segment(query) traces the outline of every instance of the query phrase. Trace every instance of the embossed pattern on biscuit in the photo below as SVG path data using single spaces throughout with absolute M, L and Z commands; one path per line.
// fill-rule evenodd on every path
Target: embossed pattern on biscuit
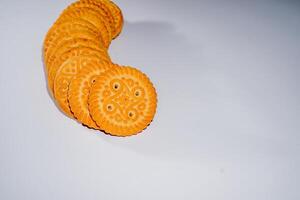
M 94 82 L 97 76 L 101 75 L 103 73 L 107 70 L 116 66 L 111 63 L 109 63 L 104 61 L 101 63 L 94 63 L 90 64 L 82 69 L 80 72 L 75 75 L 71 82 L 69 86 L 68 96 L 70 108 L 74 115 L 77 120 L 90 128 L 99 129 L 99 128 L 93 120 L 90 115 L 88 108 L 88 99 L 90 91 L 91 86 Z
M 113 33 L 113 39 L 115 39 L 121 32 L 123 25 L 124 21 L 122 13 L 120 9 L 114 2 L 110 1 L 110 3 L 108 3 L 108 7 L 114 18 L 113 20 L 114 22 L 115 31 Z
M 157 97 L 155 89 L 147 76 L 136 69 L 129 67 L 118 67 L 107 71 L 102 75 L 96 78 L 96 80 L 91 89 L 89 100 L 89 109 L 92 117 L 100 128 L 102 130 L 112 135 L 119 136 L 130 136 L 139 133 L 149 125 L 153 119 L 156 109 Z
M 111 4 L 106 2 L 108 1 L 104 1 L 86 0 L 80 0 L 82 1 L 78 1 L 70 5 L 66 10 L 71 9 L 74 7 L 81 8 L 89 8 L 93 9 L 97 12 L 101 14 L 103 21 L 106 25 L 110 27 L 112 33 L 116 32 L 115 31 L 114 20 L 114 18 L 108 7 Z
M 59 43 L 54 46 L 52 46 L 49 49 L 48 53 L 44 55 L 46 64 L 47 64 L 50 68 L 53 63 L 56 57 L 58 57 L 63 53 L 73 48 L 78 47 L 85 47 L 95 49 L 103 52 L 107 52 L 107 51 L 103 46 L 100 41 L 93 39 L 87 39 L 84 37 L 76 37 L 64 38 L 64 40 L 62 36 L 60 36 L 61 40 Z
M 51 66 L 51 65 L 55 63 L 55 59 L 59 57 L 62 54 L 74 48 L 79 47 L 85 47 L 97 50 L 106 53 L 101 46 L 101 42 L 96 40 L 83 38 L 82 37 L 76 38 L 78 37 L 73 37 L 71 38 L 65 39 L 63 40 L 59 43 L 51 48 L 45 56 L 45 61 L 47 65 L 47 72 Z
M 97 66 L 102 64 L 102 59 L 96 56 L 86 56 L 80 55 L 82 56 L 73 57 L 61 66 L 55 77 L 54 84 L 54 96 L 63 112 L 67 114 L 68 116 L 73 117 L 71 111 L 69 107 L 68 99 L 68 95 L 69 85 L 74 76 L 82 69 L 86 67 L 86 66 L 93 65 Z
M 75 19 L 77 20 L 68 21 L 59 24 L 49 31 L 44 42 L 44 53 L 47 55 L 48 50 L 51 49 L 50 45 L 57 45 L 57 43 L 61 40 L 62 40 L 76 36 L 81 38 L 85 38 L 89 39 L 90 38 L 103 40 L 101 36 L 102 35 L 97 32 L 95 32 L 91 26 L 91 24 L 84 24 L 84 21 L 79 19 Z
M 54 89 L 53 83 L 55 78 L 57 74 L 57 72 L 64 63 L 75 57 L 86 56 L 96 56 L 104 60 L 110 61 L 110 59 L 107 53 L 108 52 L 102 52 L 98 50 L 92 48 L 84 47 L 75 47 L 77 48 L 72 48 L 72 49 L 62 54 L 54 60 L 54 62 L 53 66 L 49 69 L 48 78 L 48 84 L 51 92 L 53 92 L 53 87 Z
M 62 14 L 62 15 L 59 19 L 63 21 L 64 20 L 70 20 L 74 18 L 79 18 L 84 19 L 88 21 L 94 25 L 99 31 L 102 35 L 104 42 L 105 42 L 104 45 L 106 48 L 110 45 L 111 39 L 111 31 L 110 27 L 107 22 L 104 21 L 106 20 L 102 20 L 102 18 L 101 14 L 90 8 L 76 8 L 75 6 L 75 8 L 68 10 L 68 12 Z
M 120 66 L 112 62 L 108 53 L 108 49 L 111 42 L 114 39 L 121 33 L 124 21 L 122 13 L 119 7 L 110 0 L 81 0 L 73 3 L 64 10 L 47 33 L 44 40 L 43 55 L 44 61 L 46 68 L 49 90 L 61 111 L 69 117 L 75 119 L 87 127 L 99 130 L 115 136 L 129 136 L 137 134 L 146 128 L 152 121 L 156 112 L 157 100 L 157 95 L 153 85 L 147 76 L 135 68 Z

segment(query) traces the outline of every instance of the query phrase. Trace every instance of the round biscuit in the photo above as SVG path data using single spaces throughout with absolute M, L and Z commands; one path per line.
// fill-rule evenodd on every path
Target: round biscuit
M 90 114 L 100 129 L 109 134 L 116 136 L 129 136 L 134 135 L 142 131 L 150 124 L 154 117 L 156 111 L 157 101 L 157 95 L 153 85 L 147 76 L 135 68 L 129 67 L 116 67 L 109 70 L 97 77 L 94 84 L 92 85 L 88 102 Z
M 91 117 L 88 108 L 88 99 L 90 88 L 95 79 L 95 78 L 114 66 L 112 63 L 107 62 L 103 62 L 101 63 L 92 63 L 80 70 L 80 72 L 75 75 L 72 80 L 69 86 L 68 95 L 68 99 L 71 110 L 77 120 L 83 124 L 91 128 L 96 129 L 100 129 Z

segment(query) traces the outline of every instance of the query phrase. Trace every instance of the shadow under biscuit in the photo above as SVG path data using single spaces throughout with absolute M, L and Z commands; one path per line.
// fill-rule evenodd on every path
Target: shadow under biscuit
M 125 21 L 123 30 L 118 38 L 114 42 L 113 40 L 109 50 L 113 61 L 122 64 L 134 65 L 140 68 L 148 70 L 173 70 L 177 69 L 180 70 L 187 67 L 179 64 L 188 64 L 191 60 L 199 58 L 199 52 L 194 52 L 192 49 L 193 43 L 189 42 L 186 36 L 178 31 L 175 26 L 168 22 L 154 21 L 131 22 Z

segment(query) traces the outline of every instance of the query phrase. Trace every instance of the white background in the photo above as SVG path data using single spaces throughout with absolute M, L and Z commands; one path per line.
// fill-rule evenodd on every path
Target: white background
M 47 92 L 41 53 L 43 39 L 47 31 L 59 14 L 72 1 L 52 0 L 32 0 L 22 1 L 0 0 L 0 96 L 0 199 L 7 200 L 95 199 L 114 200 L 124 199 L 221 200 L 282 200 L 300 200 L 299 184 L 300 174 L 300 91 L 300 2 L 296 0 L 264 0 L 260 1 L 174 0 L 116 0 L 117 4 L 122 8 L 126 22 L 121 36 L 111 44 L 110 53 L 114 62 L 139 68 L 149 76 L 156 86 L 159 97 L 158 112 L 151 126 L 140 135 L 127 138 L 116 138 L 86 128 L 66 117 L 58 110 Z

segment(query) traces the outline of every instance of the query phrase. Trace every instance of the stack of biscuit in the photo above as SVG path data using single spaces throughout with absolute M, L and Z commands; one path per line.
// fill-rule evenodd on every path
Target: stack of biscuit
M 68 116 L 75 119 L 87 127 L 102 131 L 108 134 L 116 136 L 128 136 L 138 134 L 147 127 L 153 119 L 156 111 L 157 101 L 157 97 L 155 89 L 148 77 L 137 69 L 131 67 L 118 65 L 112 62 L 108 53 L 108 49 L 111 41 L 119 35 L 123 26 L 123 16 L 119 7 L 110 0 L 80 0 L 72 4 L 65 9 L 49 30 L 45 38 L 43 48 L 45 68 L 47 74 L 49 90 L 60 110 Z

